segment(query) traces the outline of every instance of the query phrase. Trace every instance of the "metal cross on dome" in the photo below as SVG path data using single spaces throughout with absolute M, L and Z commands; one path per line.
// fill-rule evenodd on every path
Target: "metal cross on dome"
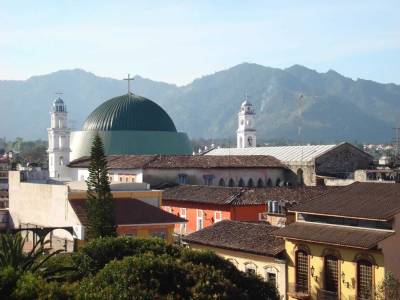
M 124 81 L 125 79 L 128 83 L 128 96 L 129 96 L 131 92 L 130 91 L 130 81 L 136 80 L 133 78 L 131 78 L 129 73 L 128 72 L 128 77 L 123 79 Z

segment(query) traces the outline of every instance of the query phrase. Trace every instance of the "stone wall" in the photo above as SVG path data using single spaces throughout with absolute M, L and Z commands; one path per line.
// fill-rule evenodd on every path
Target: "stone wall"
M 351 178 L 354 176 L 354 172 L 359 169 L 369 169 L 373 162 L 373 158 L 368 154 L 352 145 L 348 143 L 344 143 L 317 158 L 315 161 L 315 169 L 317 175 L 323 175 L 344 178 Z

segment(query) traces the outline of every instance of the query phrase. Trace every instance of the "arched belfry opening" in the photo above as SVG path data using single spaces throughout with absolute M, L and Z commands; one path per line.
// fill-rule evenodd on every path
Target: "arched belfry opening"
M 297 172 L 297 185 L 301 186 L 304 185 L 303 169 L 302 171 L 302 169 L 298 169 Z

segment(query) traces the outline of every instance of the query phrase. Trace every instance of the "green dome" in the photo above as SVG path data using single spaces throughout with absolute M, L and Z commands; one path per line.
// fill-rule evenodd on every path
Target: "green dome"
M 132 94 L 128 95 L 124 95 L 110 99 L 99 106 L 89 115 L 84 124 L 82 130 L 85 131 L 156 131 L 177 132 L 176 128 L 172 120 L 166 112 L 157 104 L 150 100 L 143 97 Z

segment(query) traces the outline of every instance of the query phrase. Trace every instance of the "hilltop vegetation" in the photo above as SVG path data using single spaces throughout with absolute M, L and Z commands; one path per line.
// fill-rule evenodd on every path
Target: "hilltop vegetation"
M 304 94 L 302 102 L 304 120 L 303 125 L 303 134 L 305 142 L 334 142 L 344 140 L 364 142 L 388 142 L 393 136 L 392 127 L 399 122 L 400 110 L 400 86 L 393 84 L 382 84 L 362 79 L 352 80 L 332 71 L 320 73 L 298 65 L 285 69 L 270 68 L 255 64 L 244 63 L 223 71 L 197 79 L 188 85 L 179 87 L 169 84 L 154 81 L 137 76 L 133 84 L 133 91 L 158 103 L 170 114 L 179 130 L 187 132 L 192 139 L 205 138 L 228 138 L 233 139 L 237 125 L 237 113 L 246 91 L 257 112 L 258 140 L 281 139 L 299 141 L 298 128 L 300 124 L 299 109 L 299 95 Z M 0 104 L 2 108 L 2 117 L 0 121 L 1 135 L 10 138 L 20 137 L 33 139 L 45 137 L 49 121 L 48 112 L 56 91 L 62 91 L 69 110 L 70 126 L 75 129 L 80 129 L 87 115 L 102 102 L 112 97 L 126 93 L 126 82 L 97 76 L 82 70 L 74 69 L 33 77 L 25 81 L 0 81 Z

